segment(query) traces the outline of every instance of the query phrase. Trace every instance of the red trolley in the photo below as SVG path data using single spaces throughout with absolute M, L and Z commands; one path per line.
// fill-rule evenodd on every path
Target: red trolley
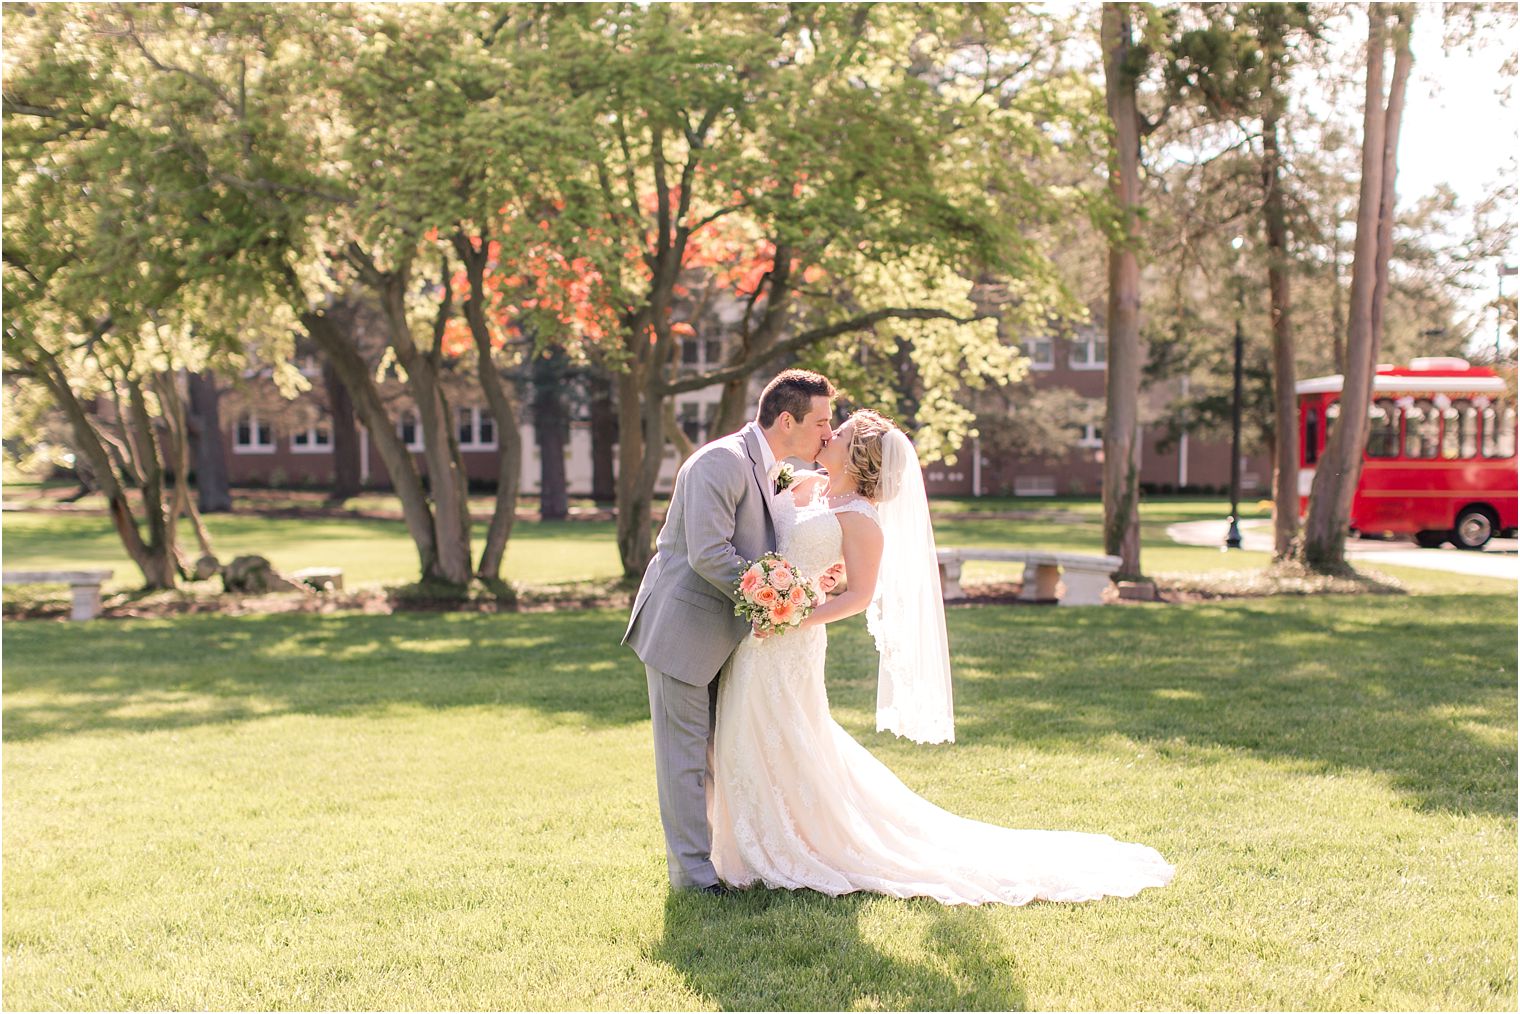
M 1432 357 L 1413 360 L 1407 368 L 1379 365 L 1375 378 L 1369 432 L 1360 479 L 1351 508 L 1351 529 L 1368 534 L 1410 534 L 1422 546 L 1433 547 L 1448 541 L 1461 548 L 1480 549 L 1496 534 L 1512 534 L 1517 525 L 1516 411 L 1502 376 L 1458 358 Z M 1342 375 L 1304 380 L 1297 385 L 1300 432 L 1300 510 L 1305 512 L 1314 471 L 1339 410 Z

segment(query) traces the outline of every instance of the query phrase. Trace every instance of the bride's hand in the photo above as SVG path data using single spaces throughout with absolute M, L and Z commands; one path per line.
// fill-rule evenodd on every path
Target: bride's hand
M 771 636 L 771 632 L 761 629 L 758 620 L 752 623 L 752 634 L 756 639 L 763 640 Z
M 829 568 L 817 579 L 820 590 L 826 595 L 835 589 L 845 575 L 845 566 L 843 562 L 835 564 Z

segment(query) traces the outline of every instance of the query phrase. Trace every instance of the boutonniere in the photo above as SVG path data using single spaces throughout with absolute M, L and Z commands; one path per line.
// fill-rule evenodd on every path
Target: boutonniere
M 777 472 L 775 480 L 775 492 L 779 493 L 784 491 L 791 487 L 795 481 L 795 477 L 793 469 L 790 464 L 782 464 Z

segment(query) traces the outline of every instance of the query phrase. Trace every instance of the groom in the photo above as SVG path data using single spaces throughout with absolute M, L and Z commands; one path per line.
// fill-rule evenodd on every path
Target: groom
M 777 547 L 770 506 L 782 460 L 791 456 L 812 463 L 831 436 L 833 386 L 825 377 L 805 370 L 788 370 L 775 377 L 761 394 L 757 418 L 738 431 L 701 446 L 679 470 L 656 552 L 641 582 L 624 639 L 646 666 L 653 725 L 656 777 L 672 887 L 724 894 L 711 861 L 711 834 L 707 814 L 719 671 L 750 630 L 749 622 L 734 615 L 735 585 L 749 563 Z

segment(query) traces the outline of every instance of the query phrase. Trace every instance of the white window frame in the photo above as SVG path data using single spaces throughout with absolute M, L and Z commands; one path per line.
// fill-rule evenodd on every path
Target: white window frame
M 455 420 L 456 432 L 460 422 L 459 413 L 470 411 L 470 441 L 460 441 L 460 449 L 465 450 L 495 450 L 499 447 L 494 418 L 490 416 L 488 410 L 478 406 L 456 408 L 456 416 Z M 479 439 L 483 419 L 492 423 L 493 438 L 485 443 Z
M 682 369 L 700 371 L 715 368 L 721 365 L 724 353 L 722 339 L 703 338 L 694 335 L 681 338 L 680 365 Z M 695 348 L 696 355 L 694 361 L 687 361 L 686 354 L 688 348 Z M 715 347 L 716 358 L 709 356 L 710 347 Z
M 329 423 L 321 423 L 290 433 L 290 451 L 295 454 L 329 454 L 333 452 L 333 439 L 332 428 Z M 316 439 L 318 431 L 326 433 L 328 441 L 324 444 L 319 444 Z M 297 438 L 304 436 L 306 440 L 305 444 L 298 443 Z
M 257 413 L 249 411 L 243 413 L 234 419 L 232 436 L 233 452 L 237 454 L 275 454 L 277 444 L 272 423 L 262 419 Z M 239 434 L 244 418 L 248 421 L 249 430 L 254 442 L 245 443 L 240 440 Z M 268 442 L 259 442 L 260 427 L 268 427 Z
M 1074 370 L 1105 370 L 1107 365 L 1106 337 L 1098 335 L 1087 335 L 1072 339 L 1071 343 L 1069 361 L 1070 368 Z M 1093 361 L 1099 341 L 1105 344 L 1104 354 L 1101 360 Z
M 1077 447 L 1092 449 L 1103 447 L 1103 440 L 1100 424 L 1088 423 L 1083 426 L 1081 435 L 1077 441 Z
M 405 409 L 398 416 L 396 427 L 397 436 L 404 442 L 407 450 L 414 452 L 422 452 L 425 448 L 424 438 L 420 414 L 414 410 Z M 405 440 L 404 431 L 404 425 L 408 417 L 412 418 L 414 440 L 409 442 Z
M 1029 359 L 1031 371 L 1049 371 L 1055 368 L 1054 355 L 1054 339 L 1049 337 L 1033 337 L 1022 340 L 1021 345 L 1024 355 Z M 1043 362 L 1036 358 L 1033 351 L 1036 346 L 1045 349 L 1047 360 Z

